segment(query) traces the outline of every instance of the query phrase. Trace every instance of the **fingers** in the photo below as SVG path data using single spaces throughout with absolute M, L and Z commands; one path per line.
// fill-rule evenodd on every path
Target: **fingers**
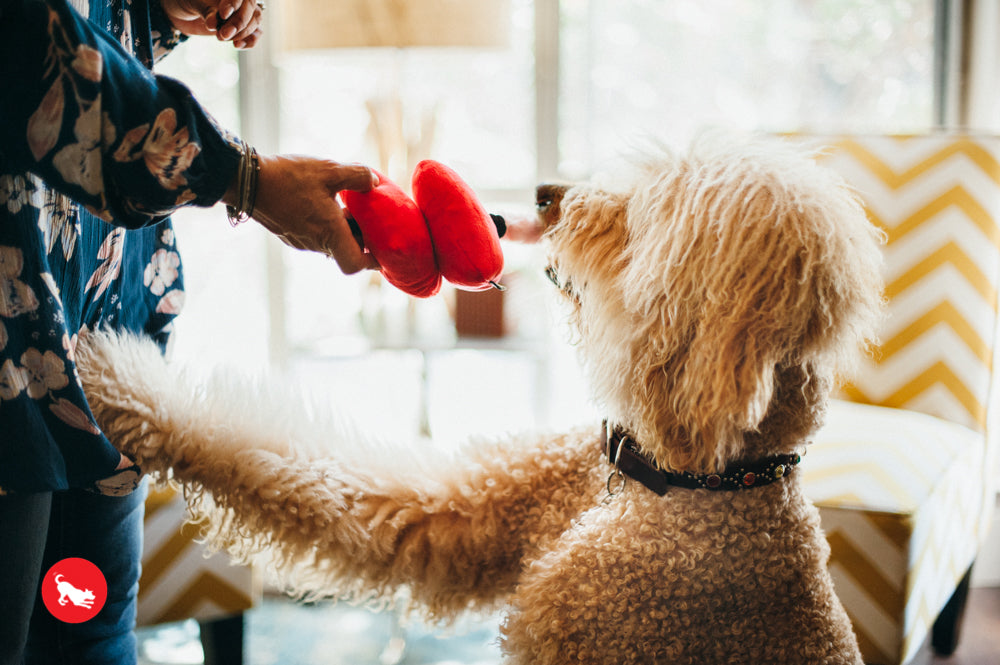
M 323 242 L 325 253 L 336 261 L 340 270 L 346 274 L 352 274 L 363 270 L 380 268 L 372 254 L 366 252 L 347 219 L 343 209 L 335 202 L 339 213 L 335 222 L 328 227 L 329 231 Z M 341 165 L 337 164 L 331 168 L 327 183 L 332 196 L 344 189 L 362 192 L 370 191 L 379 184 L 378 175 L 368 167 L 358 164 Z
M 328 185 L 334 194 L 345 189 L 355 191 L 366 192 L 379 185 L 378 175 L 368 167 L 358 164 L 341 165 L 337 164 L 331 168 L 328 180 Z
M 379 270 L 380 266 L 373 256 L 365 251 L 341 211 L 341 215 L 334 215 L 334 219 L 324 218 L 320 224 L 304 225 L 302 230 L 296 230 L 277 225 L 267 218 L 254 217 L 285 244 L 295 249 L 322 253 L 336 261 L 341 272 L 347 275 L 354 274 L 363 270 Z
M 240 40 L 234 40 L 234 46 L 239 49 L 249 49 L 254 47 L 262 36 L 263 34 L 262 29 L 258 29 L 244 39 Z
M 345 223 L 332 225 L 328 236 L 321 242 L 324 246 L 322 251 L 335 260 L 340 270 L 345 274 L 352 274 L 365 270 L 378 269 L 378 264 L 372 255 L 364 251 L 351 232 L 350 227 Z
M 228 20 L 239 6 L 243 0 L 223 0 L 217 4 L 216 8 L 221 22 Z
M 205 36 L 215 34 L 216 27 L 218 22 L 215 3 L 208 0 L 161 0 L 161 7 L 175 29 L 186 35 L 193 36 Z
M 256 0 L 223 0 L 218 6 L 218 14 L 219 20 L 217 38 L 221 41 L 231 41 L 236 46 L 242 48 L 247 47 L 247 42 L 254 44 L 260 36 L 262 16 L 262 9 Z
M 379 270 L 379 265 L 372 255 L 365 252 L 351 232 L 345 220 L 343 224 L 335 223 L 331 224 L 324 230 L 324 234 L 318 238 L 313 234 L 304 235 L 293 231 L 283 230 L 275 235 L 285 244 L 298 250 L 317 251 L 324 254 L 335 261 L 342 272 L 347 275 L 354 274 L 363 270 Z

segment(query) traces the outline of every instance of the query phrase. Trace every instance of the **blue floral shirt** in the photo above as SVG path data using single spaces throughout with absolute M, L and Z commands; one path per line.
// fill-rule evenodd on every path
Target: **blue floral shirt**
M 220 199 L 236 171 L 240 155 L 237 140 L 215 123 L 180 82 L 151 73 L 154 61 L 180 41 L 155 0 L 0 0 L 0 493 L 44 491 L 81 487 L 112 494 L 132 491 L 139 475 L 98 430 L 77 377 L 73 357 L 79 331 L 104 326 L 147 334 L 163 344 L 184 299 L 180 260 L 168 214 L 184 205 L 212 206 Z

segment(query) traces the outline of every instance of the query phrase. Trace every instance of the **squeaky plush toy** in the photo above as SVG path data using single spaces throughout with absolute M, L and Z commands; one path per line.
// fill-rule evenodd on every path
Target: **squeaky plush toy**
M 444 278 L 460 288 L 476 291 L 497 287 L 503 268 L 503 257 L 499 240 L 504 228 L 502 219 L 488 214 L 472 190 L 452 168 L 433 160 L 423 160 L 416 166 L 412 178 L 412 192 L 417 205 L 424 215 L 434 246 L 439 268 Z
M 413 200 L 399 186 L 379 173 L 380 184 L 368 192 L 341 191 L 343 204 L 357 224 L 363 244 L 379 263 L 387 280 L 402 291 L 417 297 L 430 297 L 438 292 L 443 277 L 460 289 L 476 291 L 497 287 L 503 268 L 503 256 L 499 241 L 505 230 L 504 218 L 488 214 L 473 191 L 454 170 L 435 160 L 424 160 L 415 167 L 412 179 Z

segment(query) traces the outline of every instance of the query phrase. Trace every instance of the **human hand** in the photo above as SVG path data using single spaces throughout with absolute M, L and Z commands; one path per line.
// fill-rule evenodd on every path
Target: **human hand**
M 160 0 L 164 12 L 178 31 L 191 36 L 215 35 L 220 41 L 231 41 L 236 48 L 253 48 L 262 35 L 261 21 L 264 5 L 256 0 Z
M 324 253 L 334 259 L 343 273 L 352 274 L 365 269 L 378 269 L 378 263 L 370 253 L 365 252 L 354 237 L 344 211 L 336 198 L 337 193 L 344 189 L 363 192 L 369 191 L 378 184 L 377 176 L 367 167 L 360 165 L 344 165 L 332 161 L 300 156 L 281 155 L 271 156 L 261 155 L 253 218 L 290 247 Z M 232 189 L 223 200 L 229 204 L 234 197 Z

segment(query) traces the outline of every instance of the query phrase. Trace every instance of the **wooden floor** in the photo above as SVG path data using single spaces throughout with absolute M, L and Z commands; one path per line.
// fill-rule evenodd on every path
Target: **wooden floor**
M 1000 665 L 1000 588 L 973 588 L 970 593 L 969 603 L 957 651 L 951 658 L 934 657 L 927 661 L 935 665 Z

